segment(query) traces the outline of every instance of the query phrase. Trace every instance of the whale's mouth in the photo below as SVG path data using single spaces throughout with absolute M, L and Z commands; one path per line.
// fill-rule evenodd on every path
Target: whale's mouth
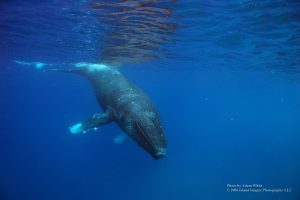
M 154 156 L 155 159 L 159 159 L 164 158 L 167 154 L 167 149 L 165 148 L 158 148 L 158 149 L 155 155 Z
M 151 154 L 151 155 L 155 160 L 163 158 L 167 155 L 167 150 L 165 142 L 163 137 L 159 137 L 162 136 L 162 133 L 158 132 L 157 129 L 153 129 L 149 128 L 151 124 L 144 124 L 144 126 L 142 126 L 138 123 L 134 123 L 135 128 L 138 135 L 138 141 L 137 141 L 147 152 Z M 146 121 L 145 119 L 144 123 Z M 148 134 L 147 132 L 148 130 Z

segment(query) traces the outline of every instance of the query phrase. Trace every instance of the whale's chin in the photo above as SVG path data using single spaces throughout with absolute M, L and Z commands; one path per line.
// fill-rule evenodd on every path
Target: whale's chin
M 161 159 L 165 157 L 166 157 L 167 153 L 167 149 L 165 148 L 159 148 L 155 155 L 153 155 L 153 158 L 156 160 Z

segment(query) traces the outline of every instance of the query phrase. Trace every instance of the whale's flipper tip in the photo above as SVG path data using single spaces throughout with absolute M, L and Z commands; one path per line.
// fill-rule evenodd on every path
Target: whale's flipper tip
M 70 132 L 73 134 L 85 133 L 85 131 L 83 129 L 82 123 L 78 123 L 70 127 L 69 128 Z
M 125 133 L 123 133 L 119 135 L 114 138 L 113 140 L 115 144 L 120 144 L 124 142 L 128 137 Z
M 16 60 L 14 60 L 15 63 L 20 65 L 27 66 L 32 66 L 39 70 L 41 70 L 45 68 L 48 64 L 40 62 L 28 62 Z
M 72 134 L 86 133 L 92 130 L 97 131 L 99 127 L 112 121 L 112 119 L 109 113 L 97 113 L 99 114 L 94 114 L 93 116 L 89 118 L 85 121 L 81 123 L 78 123 L 68 128 Z

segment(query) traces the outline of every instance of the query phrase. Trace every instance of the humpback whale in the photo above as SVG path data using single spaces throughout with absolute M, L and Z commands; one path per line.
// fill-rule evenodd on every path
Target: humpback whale
M 130 81 L 115 67 L 103 64 L 81 63 L 74 64 L 78 68 L 64 71 L 78 74 L 87 78 L 93 86 L 99 104 L 103 108 L 104 112 L 95 114 L 84 121 L 76 124 L 70 127 L 70 130 L 73 134 L 84 133 L 90 130 L 94 130 L 101 126 L 115 121 L 121 129 L 140 146 L 146 151 L 155 159 L 159 159 L 166 156 L 167 142 L 159 117 L 159 115 L 150 99 L 143 91 Z M 115 141 L 123 140 L 124 137 L 121 137 Z

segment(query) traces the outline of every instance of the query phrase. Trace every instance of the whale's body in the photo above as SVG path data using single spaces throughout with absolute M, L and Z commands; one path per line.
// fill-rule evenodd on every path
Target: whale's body
M 74 125 L 70 130 L 74 133 L 84 132 L 110 122 L 115 121 L 123 131 L 149 153 L 150 153 L 155 160 L 163 157 L 166 155 L 167 143 L 159 117 L 159 116 L 154 106 L 149 98 L 143 91 L 121 74 L 119 70 L 116 68 L 98 64 L 93 64 L 79 63 L 77 65 L 78 69 L 72 71 L 84 76 L 92 83 L 99 103 L 105 112 L 101 114 L 96 114 L 84 122 Z

